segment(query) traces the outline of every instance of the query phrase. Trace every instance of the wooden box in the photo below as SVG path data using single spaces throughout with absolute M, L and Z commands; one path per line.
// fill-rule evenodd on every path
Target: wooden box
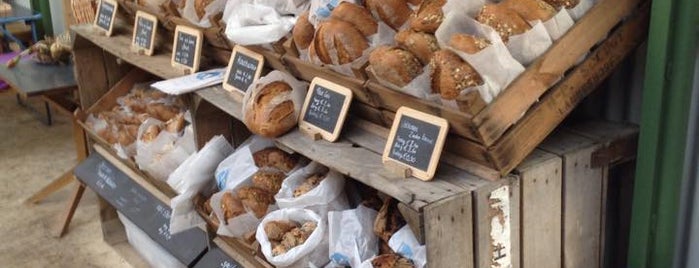
M 646 36 L 648 21 L 648 2 L 639 0 L 601 0 L 560 39 L 551 46 L 546 53 L 536 60 L 495 99 L 483 109 L 469 113 L 449 108 L 390 89 L 357 73 L 351 77 L 337 73 L 326 67 L 317 66 L 301 60 L 297 57 L 292 44 L 287 44 L 288 53 L 282 59 L 294 75 L 309 81 L 318 76 L 346 86 L 353 91 L 359 104 L 351 112 L 386 127 L 391 125 L 395 111 L 403 105 L 445 118 L 449 121 L 451 134 L 446 149 L 456 154 L 462 155 L 483 168 L 496 171 L 499 175 L 494 178 L 508 174 L 548 135 L 583 98 L 595 89 L 612 71 Z

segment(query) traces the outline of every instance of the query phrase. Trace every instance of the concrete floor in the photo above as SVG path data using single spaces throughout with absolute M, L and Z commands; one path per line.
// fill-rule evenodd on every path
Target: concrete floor
M 78 208 L 67 235 L 60 239 L 54 237 L 55 230 L 73 187 L 72 185 L 56 193 L 37 205 L 23 205 L 25 199 L 68 170 L 76 163 L 75 151 L 72 136 L 72 126 L 67 116 L 56 114 L 54 126 L 48 126 L 40 122 L 36 114 L 16 104 L 14 94 L 2 90 L 0 94 L 0 216 L 0 239 L 0 267 L 129 267 L 131 266 L 103 241 L 98 212 L 97 198 L 93 192 L 87 190 Z M 38 98 L 31 103 L 43 109 L 43 105 Z

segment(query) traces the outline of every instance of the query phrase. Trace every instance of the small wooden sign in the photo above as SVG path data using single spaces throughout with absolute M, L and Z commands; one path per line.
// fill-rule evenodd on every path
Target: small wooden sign
M 411 175 L 422 180 L 431 180 L 434 176 L 444 144 L 448 128 L 448 123 L 445 119 L 418 111 L 407 107 L 400 107 L 397 112 L 383 153 L 382 160 L 385 166 L 407 177 Z
M 101 0 L 99 4 L 95 18 L 94 25 L 98 28 L 104 31 L 106 36 L 111 36 L 113 30 L 115 17 L 117 12 L 118 4 L 115 0 Z
M 173 43 L 173 49 L 171 61 L 172 66 L 178 68 L 185 70 L 185 74 L 190 74 L 198 71 L 200 63 L 203 35 L 201 31 L 187 26 L 178 25 L 176 26 Z
M 342 86 L 321 78 L 317 77 L 312 81 L 303 106 L 299 123 L 300 130 L 310 135 L 315 139 L 323 138 L 328 141 L 333 142 L 337 140 L 339 136 L 345 120 L 353 95 L 352 91 Z
M 144 54 L 149 56 L 153 54 L 154 48 L 154 42 L 157 29 L 158 21 L 155 16 L 139 10 L 136 14 L 133 33 L 132 42 L 131 46 L 132 50 L 140 54 Z
M 234 48 L 230 58 L 226 73 L 224 79 L 223 87 L 230 92 L 240 93 L 244 95 L 250 85 L 260 77 L 263 67 L 264 61 L 264 57 L 261 55 L 240 45 L 236 45 Z

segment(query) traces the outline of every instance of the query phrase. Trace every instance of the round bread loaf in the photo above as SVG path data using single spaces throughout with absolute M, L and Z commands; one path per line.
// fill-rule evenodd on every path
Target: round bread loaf
M 476 19 L 476 20 L 495 29 L 504 42 L 508 42 L 510 36 L 517 35 L 525 32 L 532 28 L 519 14 L 512 10 L 497 4 L 487 4 L 482 7 Z
M 419 59 L 422 64 L 428 64 L 432 57 L 433 53 L 440 49 L 437 40 L 435 36 L 431 34 L 422 32 L 417 32 L 407 29 L 397 33 L 394 38 L 397 44 L 402 48 L 412 53 Z
M 443 16 L 442 7 L 446 4 L 446 0 L 423 0 L 415 16 L 410 25 L 413 30 L 423 32 L 434 33 L 441 24 L 444 18 Z
M 378 24 L 374 18 L 368 10 L 361 6 L 348 2 L 341 2 L 332 12 L 330 17 L 336 19 L 347 22 L 351 24 L 360 31 L 363 35 L 367 37 L 371 35 L 376 34 L 378 29 Z
M 581 0 L 545 0 L 546 2 L 557 9 L 562 8 L 560 7 L 568 8 L 572 8 L 578 5 L 580 1 Z
M 556 14 L 556 10 L 550 5 L 542 0 L 506 0 L 499 4 L 513 10 L 517 13 L 524 19 L 527 21 L 537 21 L 535 20 L 547 21 L 552 18 Z
M 295 107 L 293 101 L 287 97 L 292 93 L 292 88 L 286 83 L 282 81 L 275 81 L 262 87 L 253 89 L 254 91 L 245 106 L 246 111 L 245 116 L 245 123 L 251 132 L 265 137 L 272 138 L 279 136 L 287 132 L 296 126 L 297 122 L 297 117 L 294 109 Z
M 397 30 L 409 20 L 413 10 L 409 6 L 407 0 L 366 0 L 365 3 L 366 6 L 371 12 L 375 17 L 380 19 L 392 28 Z
M 315 31 L 313 25 L 309 22 L 308 17 L 309 13 L 308 11 L 299 16 L 292 32 L 293 39 L 297 49 L 307 49 L 310 45 L 312 43 Z
M 453 48 L 464 52 L 470 54 L 474 54 L 480 51 L 490 45 L 490 41 L 484 38 L 480 38 L 472 35 L 466 34 L 455 34 L 450 38 L 449 45 Z
M 205 8 L 215 0 L 194 0 L 194 7 L 198 18 L 201 19 L 205 14 L 206 13 Z
M 395 47 L 385 46 L 381 46 L 372 51 L 369 58 L 369 62 L 375 75 L 390 83 L 399 87 L 402 87 L 406 85 L 422 72 L 422 66 L 417 58 L 411 53 L 405 50 Z
M 313 45 L 316 55 L 321 62 L 328 64 L 343 64 L 350 63 L 361 56 L 364 50 L 368 48 L 368 43 L 363 34 L 355 27 L 351 24 L 342 20 L 330 19 L 321 23 L 316 32 Z M 332 51 L 335 51 L 336 58 L 333 57 Z
M 464 61 L 456 54 L 448 50 L 440 50 L 435 53 L 430 64 L 433 70 L 432 77 L 432 89 L 433 93 L 439 93 L 443 99 L 452 100 L 457 98 L 464 89 L 475 86 L 481 85 L 483 81 L 479 74 L 468 63 Z
M 260 168 L 266 167 L 270 167 L 278 169 L 286 173 L 290 172 L 296 165 L 298 161 L 298 157 L 289 154 L 282 150 L 275 147 L 270 147 L 253 153 L 253 159 L 256 166 Z

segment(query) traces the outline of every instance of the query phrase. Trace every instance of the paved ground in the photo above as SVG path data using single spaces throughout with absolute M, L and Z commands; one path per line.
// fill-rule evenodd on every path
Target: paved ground
M 72 127 L 67 116 L 56 115 L 54 125 L 49 127 L 37 120 L 37 115 L 17 105 L 13 94 L 3 90 L 0 94 L 0 216 L 0 237 L 4 240 L 0 244 L 0 267 L 131 267 L 108 245 L 102 241 L 102 234 L 99 221 L 97 200 L 95 194 L 88 190 L 75 215 L 68 234 L 62 239 L 54 238 L 55 226 L 66 205 L 72 186 L 66 188 L 37 205 L 30 206 L 22 204 L 25 199 L 45 185 L 71 168 L 75 164 L 76 159 L 72 136 Z M 33 102 L 35 106 L 43 108 L 38 99 Z

